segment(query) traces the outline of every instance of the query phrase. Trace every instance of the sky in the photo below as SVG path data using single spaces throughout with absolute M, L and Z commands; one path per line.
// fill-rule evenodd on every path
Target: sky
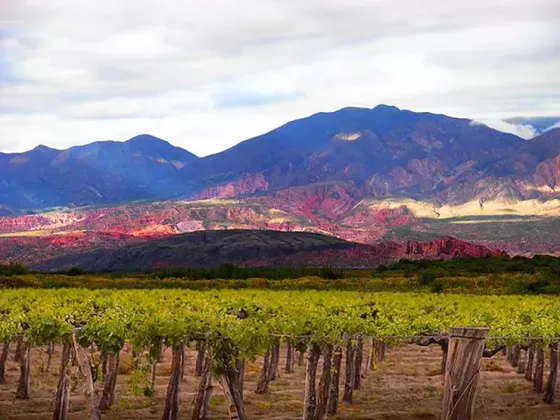
M 41 143 L 58 149 L 99 140 L 125 140 L 139 133 L 150 133 L 201 156 L 219 152 L 243 140 L 268 131 L 291 120 L 322 111 L 331 111 L 348 106 L 371 107 L 383 103 L 417 111 L 428 111 L 469 118 L 530 138 L 533 133 L 528 125 L 505 123 L 507 117 L 560 115 L 560 0 L 551 0 L 161 0 L 0 0 L 0 152 L 25 151 Z

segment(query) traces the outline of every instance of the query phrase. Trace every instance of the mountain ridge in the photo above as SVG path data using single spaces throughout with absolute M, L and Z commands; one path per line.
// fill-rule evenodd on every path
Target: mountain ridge
M 389 242 L 373 245 L 365 245 L 346 241 L 330 236 L 306 232 L 283 232 L 263 230 L 236 230 L 226 230 L 193 232 L 115 248 L 102 248 L 87 252 L 77 253 L 42 261 L 31 266 L 35 270 L 59 270 L 77 266 L 89 271 L 148 271 L 171 267 L 209 267 L 227 263 L 252 266 L 263 265 L 334 266 L 340 267 L 370 268 L 380 264 L 395 262 L 402 258 L 418 259 L 423 258 L 439 259 L 464 258 L 505 257 L 506 253 L 491 250 L 483 246 L 470 244 L 450 237 L 444 237 L 425 242 L 411 241 L 404 243 Z
M 17 210 L 29 210 L 63 206 L 75 207 L 94 204 L 108 204 L 143 199 L 169 198 L 173 196 L 172 191 L 178 182 L 176 178 L 180 168 L 189 162 L 199 158 L 184 149 L 177 148 L 165 141 L 149 135 L 138 135 L 124 142 L 108 141 L 101 141 L 60 150 L 39 146 L 27 152 L 0 155 L 0 205 Z

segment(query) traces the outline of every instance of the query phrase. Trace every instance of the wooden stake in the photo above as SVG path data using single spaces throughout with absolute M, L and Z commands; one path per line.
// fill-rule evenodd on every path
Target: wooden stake
M 323 362 L 322 375 L 320 379 L 316 410 L 314 416 L 314 420 L 326 420 L 331 387 L 332 375 L 332 371 L 331 367 L 333 350 L 332 345 L 326 345 L 323 351 Z
M 89 360 L 86 351 L 79 345 L 75 331 L 72 335 L 76 360 L 85 383 L 84 386 L 84 392 L 87 402 L 87 416 L 88 420 L 101 420 L 101 418 L 95 393 L 94 385 Z
M 239 359 L 237 363 L 238 379 L 238 384 L 239 392 L 241 400 L 242 402 L 244 399 L 244 390 L 245 368 L 245 359 Z
M 286 357 L 285 372 L 288 373 L 293 373 L 294 371 L 294 349 L 290 341 L 288 341 L 287 344 L 286 353 Z
M 517 373 L 522 374 L 526 373 L 525 372 L 526 364 L 527 351 L 525 350 L 520 346 L 519 347 L 519 355 Z
M 46 365 L 45 372 L 49 373 L 52 360 L 52 358 L 54 351 L 54 342 L 50 342 L 47 349 L 47 363 Z
M 6 368 L 6 364 L 8 357 L 9 351 L 9 347 L 10 343 L 8 342 L 4 342 L 2 346 L 2 352 L 0 356 L 0 384 L 4 384 L 6 382 L 5 375 Z
M 280 349 L 280 341 L 278 338 L 273 345 L 272 350 L 270 366 L 270 370 L 269 377 L 271 381 L 274 381 L 278 379 L 279 375 L 279 371 Z
M 235 398 L 230 387 L 230 385 L 226 376 L 222 375 L 220 378 L 220 384 L 225 397 L 228 408 L 228 420 L 240 420 L 241 418 L 238 412 L 237 406 L 235 402 Z
M 512 348 L 512 352 L 511 365 L 513 367 L 518 367 L 519 364 L 520 352 L 521 351 L 519 346 L 518 345 L 514 345 Z
M 170 379 L 168 384 L 166 397 L 165 400 L 164 412 L 162 420 L 177 420 L 179 408 L 179 400 L 181 384 L 181 379 L 183 375 L 184 361 L 184 344 L 181 344 L 172 348 L 172 370 Z
M 242 394 L 241 385 L 239 381 L 240 377 L 238 369 L 239 364 L 237 360 L 233 366 L 228 358 L 222 360 L 223 364 L 223 373 L 220 377 L 220 383 L 228 406 L 229 416 L 229 420 L 246 420 L 246 416 Z
M 536 392 L 543 392 L 543 385 L 544 363 L 544 352 L 541 346 L 536 347 L 536 360 L 534 376 L 533 378 L 534 388 Z
M 23 335 L 18 335 L 16 343 L 16 347 L 14 355 L 14 362 L 19 363 L 20 361 L 22 349 L 23 339 Z
M 353 397 L 353 393 L 355 381 L 355 362 L 356 348 L 353 346 L 351 338 L 348 337 L 346 347 L 346 367 L 343 400 L 347 402 L 352 403 Z
M 303 413 L 302 420 L 313 420 L 317 406 L 316 391 L 316 374 L 319 360 L 321 353 L 319 346 L 315 344 L 311 344 L 308 349 L 307 356 L 306 375 L 305 379 L 304 398 Z
M 533 365 L 534 359 L 535 349 L 534 345 L 530 345 L 528 350 L 527 352 L 527 356 L 525 372 L 525 377 L 528 381 L 532 381 L 533 375 Z
M 363 342 L 363 337 L 360 335 L 357 340 L 357 346 L 355 350 L 355 355 L 354 360 L 355 366 L 354 371 L 355 369 L 354 376 L 354 383 L 353 388 L 358 391 L 361 387 L 362 368 L 363 354 L 364 343 Z
M 442 351 L 441 370 L 441 374 L 445 374 L 446 370 L 447 362 L 448 358 L 449 340 L 444 338 L 440 342 L 440 347 Z
M 552 404 L 554 401 L 555 392 L 557 380 L 558 370 L 558 359 L 559 355 L 560 347 L 558 343 L 554 343 L 549 345 L 550 351 L 550 374 L 547 382 L 544 399 L 543 400 L 545 403 Z
M 157 374 L 157 358 L 151 366 L 151 373 L 150 386 L 150 390 L 152 395 L 155 395 L 156 382 Z
M 118 351 L 116 354 L 108 356 L 108 372 L 106 377 L 102 394 L 99 405 L 99 410 L 108 410 L 114 404 L 116 383 L 120 364 L 120 354 Z
M 330 394 L 328 402 L 328 414 L 333 415 L 337 413 L 339 397 L 339 391 L 340 375 L 342 360 L 342 356 L 343 350 L 341 346 L 337 346 L 334 351 L 333 359 L 332 364 L 333 372 L 332 370 L 331 387 Z
M 373 336 L 368 339 L 368 354 L 366 359 L 366 363 L 365 370 L 366 373 L 374 369 L 373 363 L 374 355 L 374 348 L 375 344 Z
M 55 400 L 55 408 L 53 412 L 53 420 L 68 420 L 69 401 L 70 391 L 70 373 L 72 362 L 72 354 L 70 342 L 65 342 L 63 345 L 59 378 Z
M 21 344 L 19 360 L 20 364 L 20 377 L 16 394 L 16 399 L 29 399 L 30 379 L 30 366 L 31 368 L 30 359 L 31 347 L 29 341 L 25 341 Z
M 198 340 L 196 346 L 197 352 L 197 356 L 195 368 L 195 376 L 200 378 L 203 374 L 203 370 L 205 361 L 206 346 L 204 341 L 200 340 Z
M 209 420 L 209 404 L 212 392 L 213 392 L 211 365 L 211 360 L 207 356 L 204 362 L 199 383 L 192 416 L 192 420 Z
M 271 363 L 271 357 L 272 352 L 269 348 L 264 355 L 263 366 L 259 380 L 257 386 L 255 393 L 258 394 L 262 394 L 267 393 L 270 381 Z
M 446 366 L 442 415 L 442 420 L 470 420 L 474 419 L 475 396 L 485 343 L 489 329 L 485 328 L 465 327 L 453 327 L 450 331 L 448 358 Z

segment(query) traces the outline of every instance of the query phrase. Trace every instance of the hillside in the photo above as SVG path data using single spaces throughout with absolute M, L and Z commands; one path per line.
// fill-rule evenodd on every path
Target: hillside
M 361 197 L 407 196 L 434 201 L 444 198 L 448 202 L 464 202 L 478 198 L 475 190 L 464 183 L 475 184 L 488 168 L 490 176 L 501 177 L 500 172 L 492 170 L 494 164 L 522 146 L 526 142 L 515 136 L 494 130 L 470 120 L 426 113 L 416 113 L 381 104 L 373 109 L 347 108 L 331 113 L 321 113 L 289 123 L 264 135 L 246 141 L 226 151 L 197 161 L 183 169 L 192 189 L 198 192 L 195 198 L 225 197 L 264 191 L 269 191 L 321 182 L 353 181 Z M 461 190 L 451 188 L 460 183 Z
M 397 261 L 402 258 L 417 259 L 439 259 L 473 257 L 479 258 L 506 255 L 498 251 L 492 251 L 482 246 L 473 245 L 449 237 L 427 242 L 410 241 L 402 244 L 387 243 L 371 246 L 344 241 L 334 237 L 302 232 L 286 232 L 247 230 L 221 230 L 196 232 L 119 247 L 104 247 L 88 252 L 79 252 L 34 264 L 32 268 L 40 270 L 58 270 L 76 266 L 92 271 L 119 271 L 123 272 L 144 271 L 169 267 L 211 267 L 226 263 L 242 265 L 284 265 L 357 267 L 366 268 Z

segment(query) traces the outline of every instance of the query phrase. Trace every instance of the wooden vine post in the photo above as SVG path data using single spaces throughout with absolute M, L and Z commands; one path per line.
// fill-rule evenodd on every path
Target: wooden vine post
M 470 420 L 474 419 L 475 395 L 482 361 L 482 357 L 489 329 L 474 327 L 451 327 L 450 332 L 448 354 L 445 376 L 442 420 Z
M 99 413 L 97 398 L 95 392 L 94 384 L 92 376 L 91 369 L 87 353 L 81 345 L 79 344 L 76 331 L 73 331 L 72 336 L 75 355 L 75 358 L 81 373 L 84 381 L 84 396 L 86 397 L 87 405 L 87 420 L 101 420 L 100 411 Z
M 0 355 L 0 384 L 2 384 L 6 383 L 5 375 L 6 369 L 6 365 L 9 353 L 9 347 L 10 343 L 5 341 L 2 345 L 2 352 Z
M 558 367 L 560 347 L 558 343 L 554 343 L 549 345 L 550 351 L 550 373 L 548 378 L 547 385 L 545 391 L 544 402 L 550 404 L 554 402 L 554 397 L 557 381 L 558 371 Z
M 321 353 L 320 347 L 316 344 L 313 343 L 308 346 L 306 370 L 304 393 L 304 400 L 302 420 L 312 420 L 315 418 L 315 414 L 317 407 L 316 382 L 316 376 L 318 364 Z
M 63 347 L 61 358 L 61 363 L 59 377 L 55 399 L 55 406 L 52 419 L 55 420 L 68 420 L 70 392 L 70 380 L 72 367 L 73 353 L 70 342 L 65 340 Z

